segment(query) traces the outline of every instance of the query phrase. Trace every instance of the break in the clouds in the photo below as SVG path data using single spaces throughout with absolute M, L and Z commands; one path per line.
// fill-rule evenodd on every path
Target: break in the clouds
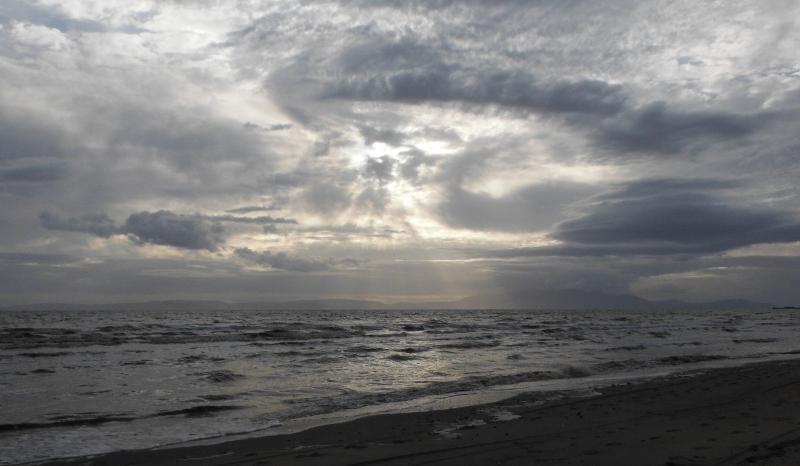
M 692 300 L 743 298 L 789 305 L 800 302 L 792 270 L 800 256 L 800 122 L 800 32 L 792 20 L 800 11 L 796 1 L 671 2 L 579 1 L 261 1 L 238 2 L 11 0 L 0 3 L 0 278 L 0 302 L 139 300 L 153 295 L 200 299 L 248 300 L 301 297 L 345 297 L 393 301 L 455 299 L 479 292 L 529 287 L 576 288 Z

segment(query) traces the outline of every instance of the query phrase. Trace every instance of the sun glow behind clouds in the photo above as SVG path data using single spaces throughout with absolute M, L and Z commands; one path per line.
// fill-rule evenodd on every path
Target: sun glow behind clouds
M 242 274 L 247 293 L 276 292 L 280 278 L 292 279 L 298 295 L 455 296 L 481 287 L 583 284 L 584 288 L 623 292 L 645 283 L 684 283 L 696 271 L 712 270 L 719 290 L 743 291 L 742 271 L 728 263 L 716 270 L 718 258 L 741 263 L 765 256 L 790 276 L 800 234 L 797 148 L 798 28 L 784 20 L 796 16 L 797 2 L 535 2 L 343 2 L 271 2 L 11 0 L 0 23 L 0 258 L 4 252 L 70 254 L 87 279 L 125 276 L 125 260 L 153 263 L 136 270 L 176 271 L 183 260 L 199 261 L 210 269 Z M 130 293 L 142 293 L 148 286 L 181 287 L 183 296 L 209 286 L 181 275 L 183 281 L 141 282 L 132 271 Z M 73 278 L 52 279 L 26 268 L 31 298 L 48 283 L 63 291 Z M 497 252 L 539 247 L 551 255 L 500 257 Z M 769 284 L 748 285 L 754 297 L 789 282 L 771 279 Z M 124 226 L 131 216 L 149 221 L 137 231 Z M 255 269 L 270 280 L 251 282 Z

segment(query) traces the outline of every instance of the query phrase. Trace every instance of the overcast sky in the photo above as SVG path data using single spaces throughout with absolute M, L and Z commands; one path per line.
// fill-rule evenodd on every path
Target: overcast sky
M 527 288 L 573 288 L 690 301 L 743 298 L 783 305 L 800 304 L 800 29 L 800 2 L 777 0 L 716 1 L 552 0 L 373 1 L 361 0 L 3 0 L 0 4 L 0 304 L 201 299 L 244 301 L 332 297 L 399 301 L 451 300 L 478 293 Z

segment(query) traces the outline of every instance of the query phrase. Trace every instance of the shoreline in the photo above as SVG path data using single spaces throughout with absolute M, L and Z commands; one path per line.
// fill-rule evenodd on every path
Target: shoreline
M 492 403 L 441 410 L 374 415 L 286 434 L 265 434 L 204 444 L 177 444 L 156 449 L 123 451 L 96 456 L 28 463 L 46 466 L 165 464 L 199 465 L 368 464 L 406 465 L 419 464 L 529 464 L 533 463 L 606 465 L 616 464 L 669 465 L 800 464 L 800 360 L 785 360 L 714 369 L 701 369 L 695 374 L 680 373 L 642 382 L 614 384 L 595 389 L 591 395 L 577 396 L 575 392 L 528 392 Z

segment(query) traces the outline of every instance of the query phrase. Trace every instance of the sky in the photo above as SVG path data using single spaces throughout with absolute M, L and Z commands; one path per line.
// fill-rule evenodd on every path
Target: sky
M 800 23 L 800 2 L 779 0 L 716 1 L 446 0 L 3 0 L 0 4 L 0 305 L 52 302 L 90 303 L 188 299 L 240 302 L 324 298 L 372 299 L 385 302 L 454 300 L 471 295 L 533 288 L 593 290 L 659 299 L 698 301 L 739 298 L 782 305 L 800 305 Z

